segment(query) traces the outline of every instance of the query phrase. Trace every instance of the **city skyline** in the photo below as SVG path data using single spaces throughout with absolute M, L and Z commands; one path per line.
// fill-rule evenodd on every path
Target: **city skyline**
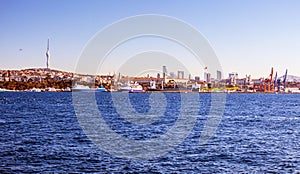
M 299 58 L 300 52 L 298 48 L 300 41 L 300 23 L 298 19 L 300 2 L 291 0 L 285 1 L 245 1 L 241 2 L 231 1 L 222 2 L 202 1 L 178 2 L 168 1 L 157 3 L 146 2 L 137 4 L 133 1 L 108 2 L 94 1 L 87 3 L 83 1 L 40 1 L 2 1 L 0 20 L 4 27 L 0 29 L 1 33 L 0 50 L 1 64 L 0 69 L 19 69 L 39 67 L 45 67 L 45 60 L 46 42 L 49 37 L 51 41 L 51 68 L 74 72 L 78 58 L 88 41 L 98 32 L 115 21 L 131 16 L 145 14 L 160 14 L 174 17 L 187 22 L 201 32 L 207 39 L 216 52 L 223 69 L 224 76 L 231 72 L 238 72 L 240 77 L 250 74 L 253 78 L 268 77 L 271 67 L 279 74 L 283 74 L 287 68 L 292 75 L 300 75 L 300 70 L 297 66 L 300 62 Z M 190 70 L 194 76 L 202 77 L 203 67 L 191 67 Z M 112 65 L 106 64 L 102 74 L 117 72 L 117 68 Z M 116 57 L 116 61 L 124 58 Z

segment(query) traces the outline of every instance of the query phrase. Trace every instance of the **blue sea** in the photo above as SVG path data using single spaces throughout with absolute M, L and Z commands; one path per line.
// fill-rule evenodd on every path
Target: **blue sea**
M 139 94 L 115 93 L 95 93 L 95 102 L 101 117 L 113 132 L 128 140 L 134 140 L 135 142 L 150 141 L 167 133 L 180 121 L 189 125 L 190 120 L 195 120 L 187 135 L 173 148 L 152 158 L 150 153 L 141 154 L 129 145 L 127 150 L 119 147 L 128 147 L 120 142 L 111 141 L 109 145 L 120 152 L 114 154 L 103 148 L 88 135 L 86 131 L 88 128 L 83 126 L 77 114 L 72 93 L 61 93 L 1 92 L 0 100 L 0 173 L 130 173 L 295 173 L 300 172 L 300 95 L 286 94 L 223 94 L 225 100 L 220 104 L 224 106 L 219 122 L 215 123 L 215 131 L 205 144 L 198 144 L 205 129 L 205 125 L 211 111 L 213 95 L 209 94 L 201 94 L 191 93 L 183 94 L 173 93 L 157 94 L 143 93 Z M 179 118 L 184 105 L 188 106 L 189 110 L 185 111 L 190 117 Z M 163 110 L 162 115 L 150 113 L 151 109 L 155 111 L 154 105 L 159 111 Z M 135 118 L 137 112 L 141 118 L 146 112 L 151 119 Z M 196 97 L 199 101 L 183 101 L 182 96 L 191 99 Z M 130 158 L 128 151 L 140 158 Z M 88 105 L 82 97 L 76 101 L 83 101 L 83 105 Z M 128 103 L 121 104 L 127 100 L 132 108 L 128 109 Z M 89 114 L 89 106 L 83 112 Z M 103 142 L 108 139 L 104 136 Z M 100 134 L 105 135 L 105 131 Z M 123 158 L 121 154 L 126 154 Z

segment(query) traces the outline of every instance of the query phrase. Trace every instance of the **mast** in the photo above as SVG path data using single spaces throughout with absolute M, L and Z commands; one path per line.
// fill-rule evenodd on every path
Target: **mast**
M 47 69 L 49 69 L 50 63 L 49 64 L 50 59 L 50 55 L 49 46 L 49 40 L 48 38 L 47 45 L 46 58 L 46 65 Z

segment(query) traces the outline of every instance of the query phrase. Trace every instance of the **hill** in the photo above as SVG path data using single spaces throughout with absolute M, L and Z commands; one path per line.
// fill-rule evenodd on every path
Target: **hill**
M 300 77 L 299 76 L 291 75 L 287 75 L 287 77 L 286 81 L 289 82 L 300 82 Z M 278 78 L 282 79 L 280 80 L 283 80 L 284 76 L 282 76 Z

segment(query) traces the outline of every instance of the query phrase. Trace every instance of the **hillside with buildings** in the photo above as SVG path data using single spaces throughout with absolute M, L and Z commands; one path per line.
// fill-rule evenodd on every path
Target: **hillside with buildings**
M 101 86 L 107 89 L 107 91 L 118 91 L 125 86 L 130 87 L 132 84 L 137 83 L 142 86 L 143 91 L 153 91 L 153 89 L 164 92 L 164 91 L 172 89 L 184 89 L 188 91 L 211 92 L 289 92 L 298 91 L 300 87 L 300 77 L 289 75 L 285 75 L 278 78 L 272 74 L 266 78 L 252 79 L 250 75 L 243 78 L 239 78 L 238 73 L 229 73 L 228 78 L 220 78 L 223 76 L 219 70 L 217 73 L 218 77 L 216 78 L 211 77 L 210 73 L 204 71 L 204 78 L 202 79 L 198 76 L 192 78 L 190 74 L 186 78 L 183 71 L 178 71 L 177 75 L 167 72 L 166 66 L 163 65 L 162 74 L 158 73 L 156 77 L 150 77 L 149 75 L 145 77 L 131 77 L 119 74 L 117 75 L 86 75 L 46 68 L 34 68 L 19 70 L 0 70 L 0 88 L 15 91 L 28 91 L 32 90 L 45 91 L 71 91 L 75 84 L 86 86 L 92 89 L 94 89 Z

